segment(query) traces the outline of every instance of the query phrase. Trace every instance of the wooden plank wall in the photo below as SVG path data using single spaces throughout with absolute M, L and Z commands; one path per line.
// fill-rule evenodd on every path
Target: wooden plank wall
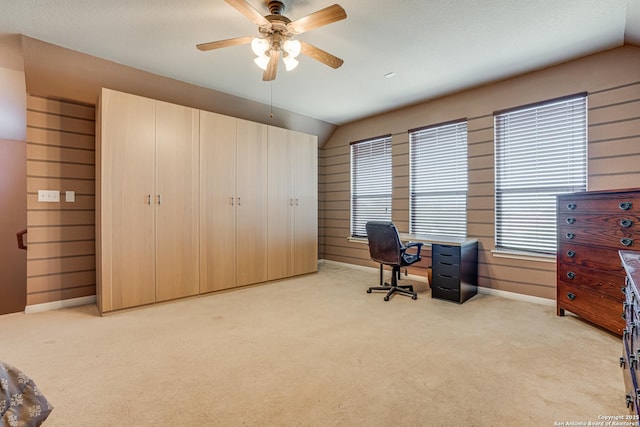
M 31 305 L 86 296 L 95 295 L 96 274 L 95 267 L 95 106 L 34 96 L 27 96 L 27 224 L 28 234 L 27 269 L 27 305 Z M 38 190 L 60 190 L 60 203 L 48 203 L 38 202 Z M 76 202 L 66 202 L 65 191 L 75 191 Z
M 479 285 L 485 287 L 553 299 L 555 295 L 556 270 L 555 261 L 543 262 L 520 259 L 496 257 L 492 252 L 494 245 L 494 146 L 493 110 L 468 118 L 468 155 L 469 179 L 467 228 L 469 237 L 479 239 Z M 588 93 L 588 184 L 590 190 L 638 187 L 640 182 L 640 80 L 597 90 Z M 370 260 L 366 245 L 349 241 L 350 191 L 350 153 L 348 141 L 329 143 L 319 152 L 319 224 L 320 258 L 359 265 L 376 266 Z M 408 133 L 403 132 L 392 135 L 393 163 L 393 219 L 401 232 L 408 231 L 409 202 L 408 163 Z M 513 106 L 518 106 L 516 99 Z

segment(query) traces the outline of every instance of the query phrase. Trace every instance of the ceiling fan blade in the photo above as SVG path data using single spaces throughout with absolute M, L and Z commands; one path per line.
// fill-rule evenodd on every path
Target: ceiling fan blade
M 277 72 L 279 58 L 280 56 L 280 50 L 272 49 L 270 55 L 270 60 L 268 64 L 266 69 L 263 74 L 263 81 L 270 81 L 275 80 Z
M 322 63 L 335 69 L 339 68 L 344 62 L 343 60 L 323 50 L 304 41 L 300 41 L 301 45 L 301 53 L 314 59 Z
M 229 4 L 258 26 L 263 25 L 269 25 L 270 23 L 267 19 L 248 3 L 244 0 L 224 0 Z
M 287 26 L 290 30 L 297 34 L 299 34 L 325 25 L 345 19 L 347 15 L 344 9 L 337 4 L 333 5 L 313 13 L 297 20 L 290 22 Z
M 211 42 L 203 43 L 196 45 L 197 49 L 204 51 L 239 45 L 251 43 L 251 41 L 255 37 L 247 36 L 245 37 L 241 37 Z

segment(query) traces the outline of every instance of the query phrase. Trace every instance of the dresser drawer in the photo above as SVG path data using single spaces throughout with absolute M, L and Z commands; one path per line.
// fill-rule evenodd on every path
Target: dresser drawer
M 624 274 L 624 270 L 620 262 L 617 248 L 611 248 L 583 245 L 572 243 L 560 243 L 557 255 L 559 264 L 571 265 L 575 265 L 588 268 L 597 269 L 602 269 L 610 271 L 615 271 Z
M 631 192 L 627 193 L 622 192 L 613 194 L 600 194 L 576 193 L 569 195 L 563 195 L 558 198 L 558 213 L 588 213 L 586 214 L 599 213 L 634 214 L 640 214 L 640 198 L 637 192 Z
M 620 229 L 622 228 L 608 228 L 604 225 L 599 228 L 594 227 L 590 228 L 581 228 L 569 226 L 558 226 L 558 244 L 572 243 L 603 246 L 614 248 L 621 250 L 630 249 L 637 249 L 640 245 L 640 240 L 638 240 L 638 236 L 640 228 Z
M 612 272 L 589 269 L 575 265 L 565 264 L 559 264 L 557 268 L 558 282 L 585 289 L 595 292 L 613 300 L 618 301 L 622 304 L 625 300 L 625 295 L 622 291 L 624 284 L 624 272 Z
M 570 285 L 559 281 L 557 291 L 557 304 L 560 309 L 572 312 L 589 321 L 599 325 L 620 335 L 625 327 L 625 322 L 622 316 L 622 301 L 614 300 L 583 287 Z
M 595 228 L 600 229 L 605 228 L 611 230 L 626 230 L 635 228 L 634 233 L 640 231 L 638 228 L 640 223 L 640 217 L 632 214 L 626 214 L 621 212 L 620 214 L 577 214 L 562 214 L 558 215 L 558 221 L 559 227 Z

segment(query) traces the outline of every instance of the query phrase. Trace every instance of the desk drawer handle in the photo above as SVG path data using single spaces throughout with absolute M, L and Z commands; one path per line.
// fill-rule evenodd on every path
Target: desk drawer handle
M 627 247 L 632 245 L 633 243 L 633 239 L 627 238 L 623 238 L 619 240 L 622 245 Z
M 449 278 L 453 278 L 453 276 L 449 275 L 441 274 L 437 274 L 441 277 L 451 279 Z
M 570 251 L 567 251 L 567 256 L 571 258 L 575 257 L 576 252 L 572 250 L 568 250 Z
M 568 209 L 571 210 L 575 210 L 577 207 L 578 206 L 574 203 L 569 203 L 567 206 Z
M 570 271 L 566 273 L 566 276 L 570 279 L 574 279 L 576 275 L 575 274 L 574 272 Z
M 570 292 L 568 293 L 567 294 L 567 298 L 572 301 L 575 300 L 576 296 L 576 295 Z
M 572 240 L 570 239 L 574 239 L 575 235 L 574 233 L 567 233 L 566 236 L 566 238 Z
M 628 210 L 632 208 L 632 203 L 630 202 L 622 202 L 619 204 L 619 208 L 623 210 Z
M 576 223 L 576 219 L 574 218 L 567 218 L 566 221 L 567 224 L 574 224 Z
M 629 219 L 622 219 L 620 222 L 620 224 L 622 227 L 627 228 L 631 227 L 633 225 L 633 221 Z

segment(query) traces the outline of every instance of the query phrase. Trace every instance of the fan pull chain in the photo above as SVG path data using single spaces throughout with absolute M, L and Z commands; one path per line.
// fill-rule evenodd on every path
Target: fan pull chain
M 269 113 L 270 118 L 273 118 L 273 82 L 274 81 L 270 82 L 270 115 Z

